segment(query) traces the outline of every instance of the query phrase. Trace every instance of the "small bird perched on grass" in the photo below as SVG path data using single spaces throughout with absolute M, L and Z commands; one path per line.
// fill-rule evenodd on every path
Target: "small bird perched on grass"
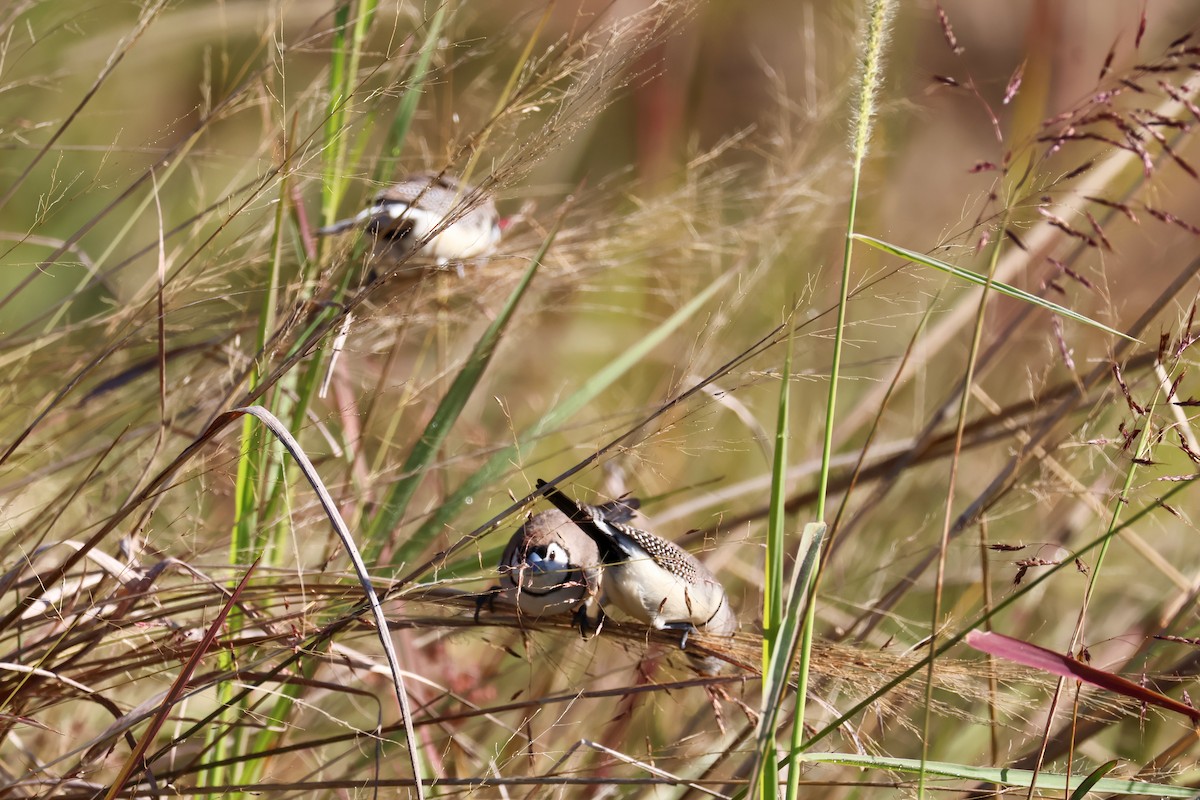
M 522 614 L 534 617 L 571 613 L 576 615 L 582 631 L 586 634 L 598 628 L 600 615 L 597 604 L 601 588 L 601 557 L 596 543 L 559 510 L 553 509 L 531 515 L 511 538 L 502 556 L 499 567 L 502 583 L 479 598 L 475 619 L 484 605 L 498 598 L 516 605 Z M 635 497 L 590 508 L 589 512 L 617 524 L 628 521 L 640 503 Z
M 609 518 L 594 507 L 577 504 L 556 489 L 539 480 L 538 488 L 548 487 L 545 495 L 568 520 L 595 542 L 603 567 L 604 597 L 630 616 L 661 630 L 682 631 L 680 647 L 685 648 L 690 633 L 697 631 L 729 638 L 736 633 L 738 623 L 723 586 L 707 567 L 683 548 L 656 535 Z M 692 662 L 702 672 L 716 675 L 724 666 L 716 657 L 693 657 Z
M 436 260 L 440 267 L 456 261 L 461 275 L 464 260 L 492 254 L 500 239 L 504 227 L 491 197 L 482 196 L 472 205 L 479 192 L 449 176 L 426 172 L 409 175 L 393 186 L 378 193 L 368 207 L 354 216 L 317 230 L 317 235 L 326 236 L 360 228 L 375 237 L 374 253 L 377 258 L 398 261 L 405 259 L 418 250 Z

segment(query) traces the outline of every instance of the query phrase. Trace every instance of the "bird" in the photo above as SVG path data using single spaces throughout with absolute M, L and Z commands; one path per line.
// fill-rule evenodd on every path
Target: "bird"
M 502 585 L 493 587 L 478 598 L 475 617 L 477 622 L 482 607 L 499 599 L 514 603 L 522 614 L 536 618 L 569 613 L 574 614 L 582 634 L 586 637 L 597 632 L 603 620 L 598 603 L 601 588 L 601 560 L 597 544 L 558 509 L 551 509 L 531 515 L 513 535 L 502 554 L 499 566 Z M 588 508 L 588 513 L 617 524 L 629 521 L 641 503 L 636 497 Z
M 607 517 L 594 507 L 576 503 L 551 485 L 539 480 L 537 486 L 562 514 L 594 541 L 603 565 L 603 598 L 628 615 L 657 629 L 681 632 L 680 648 L 685 650 L 690 633 L 698 632 L 730 638 L 737 632 L 738 622 L 723 585 L 704 564 L 678 545 L 649 532 Z M 697 668 L 708 674 L 715 674 L 723 668 L 723 662 L 712 656 L 691 658 Z
M 504 225 L 492 198 L 450 176 L 432 172 L 422 172 L 407 176 L 394 185 L 376 194 L 369 206 L 353 216 L 316 230 L 318 236 L 329 236 L 360 228 L 374 236 L 374 256 L 400 262 L 418 251 L 436 260 L 440 267 L 456 261 L 461 276 L 463 261 L 493 253 L 500 239 Z

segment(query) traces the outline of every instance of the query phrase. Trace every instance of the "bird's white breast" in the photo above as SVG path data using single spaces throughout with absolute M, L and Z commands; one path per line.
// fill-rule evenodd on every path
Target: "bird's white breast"
M 718 612 L 725 600 L 724 590 L 718 585 L 707 581 L 694 585 L 665 569 L 647 555 L 608 566 L 606 574 L 606 590 L 610 600 L 629 615 L 660 629 L 671 623 L 686 622 L 702 628 Z

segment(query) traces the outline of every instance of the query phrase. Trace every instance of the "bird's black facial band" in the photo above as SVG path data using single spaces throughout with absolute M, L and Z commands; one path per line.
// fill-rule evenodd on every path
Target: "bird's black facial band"
M 388 228 L 384 229 L 380 237 L 395 242 L 408 238 L 412 233 L 414 227 L 412 221 L 404 220 Z
M 512 587 L 525 594 L 535 597 L 548 597 L 562 591 L 587 585 L 587 579 L 581 570 L 575 569 L 556 574 L 554 583 L 541 587 L 534 583 L 530 583 L 525 580 L 529 575 L 525 570 L 514 569 L 504 573 L 501 580 L 506 580 Z
M 373 236 L 379 239 L 385 239 L 393 242 L 402 240 L 411 235 L 414 225 L 412 220 L 403 218 L 395 219 L 384 209 L 380 209 L 378 213 L 372 216 L 364 225 L 364 229 Z

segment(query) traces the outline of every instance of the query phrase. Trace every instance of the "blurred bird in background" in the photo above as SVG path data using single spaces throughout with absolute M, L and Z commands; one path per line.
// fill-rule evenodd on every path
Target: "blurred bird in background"
M 393 186 L 378 193 L 369 206 L 354 216 L 317 230 L 319 236 L 329 236 L 360 228 L 374 237 L 373 257 L 390 262 L 402 261 L 418 251 L 435 260 L 440 268 L 455 262 L 458 273 L 463 275 L 463 261 L 493 254 L 507 222 L 499 216 L 492 198 L 452 177 L 431 172 L 409 175 Z

